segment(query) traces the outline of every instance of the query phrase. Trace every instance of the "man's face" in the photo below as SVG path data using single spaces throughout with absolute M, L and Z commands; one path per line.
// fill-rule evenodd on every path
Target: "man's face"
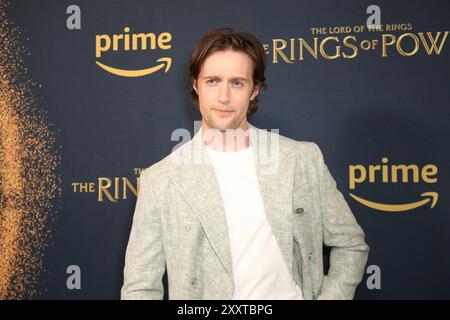
M 202 123 L 205 129 L 214 128 L 223 131 L 236 128 L 247 129 L 247 121 L 246 116 L 250 101 L 254 99 L 259 93 L 259 88 L 253 84 L 252 73 L 253 75 L 253 63 L 250 57 L 246 54 L 242 52 L 230 50 L 215 52 L 208 56 L 205 60 L 197 80 L 194 80 L 193 87 L 198 95 L 199 101 L 199 106 L 202 117 Z

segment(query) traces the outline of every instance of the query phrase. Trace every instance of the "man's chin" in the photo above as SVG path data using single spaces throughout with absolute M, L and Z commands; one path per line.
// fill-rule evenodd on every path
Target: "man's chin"
M 209 127 L 212 129 L 218 130 L 222 132 L 226 132 L 227 130 L 231 130 L 236 128 L 237 126 L 234 122 L 230 121 L 222 121 L 220 122 L 213 122 Z
M 226 118 L 228 119 L 220 118 L 209 118 L 206 122 L 207 127 L 208 127 L 214 130 L 214 129 L 221 132 L 225 132 L 228 130 L 234 130 L 240 127 L 243 120 L 240 120 L 236 118 Z

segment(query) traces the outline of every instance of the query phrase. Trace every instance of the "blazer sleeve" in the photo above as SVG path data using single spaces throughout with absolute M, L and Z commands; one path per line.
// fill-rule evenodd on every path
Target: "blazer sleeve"
M 125 257 L 124 278 L 124 282 L 121 291 L 121 299 L 133 299 L 162 300 L 164 295 L 164 289 L 162 280 L 166 267 L 162 235 L 161 221 L 158 211 L 153 203 L 150 180 L 145 169 L 140 174 L 140 186 L 134 213 L 131 231 Z
M 327 275 L 324 276 L 321 293 L 317 299 L 319 300 L 332 299 L 353 299 L 355 291 L 363 276 L 368 257 L 369 247 L 365 241 L 365 235 L 362 229 L 357 222 L 341 192 L 337 188 L 336 183 L 324 161 L 323 155 L 317 144 L 313 143 L 317 153 L 316 156 L 318 167 L 318 176 L 320 207 L 322 219 L 323 241 L 325 246 L 331 247 L 330 258 L 330 266 Z

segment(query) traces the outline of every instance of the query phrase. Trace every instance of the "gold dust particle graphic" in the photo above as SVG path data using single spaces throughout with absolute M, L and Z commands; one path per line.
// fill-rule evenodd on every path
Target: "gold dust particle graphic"
M 46 113 L 37 107 L 37 99 L 33 96 L 32 89 L 37 85 L 29 80 L 21 58 L 26 51 L 19 41 L 20 31 L 8 19 L 6 13 L 6 3 L 0 0 L 0 299 L 17 299 L 32 298 L 36 293 L 40 275 L 43 270 L 43 254 L 50 238 L 50 223 L 55 212 L 54 204 L 61 194 L 61 180 L 59 175 L 55 173 L 60 161 L 60 156 L 55 145 L 55 134 L 50 131 L 46 122 Z

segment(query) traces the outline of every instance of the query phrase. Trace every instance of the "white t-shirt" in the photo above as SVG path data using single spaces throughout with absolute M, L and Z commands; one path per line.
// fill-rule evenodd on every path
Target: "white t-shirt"
M 303 300 L 303 294 L 290 275 L 278 244 L 266 216 L 263 201 L 260 193 L 251 146 L 235 152 L 225 152 L 217 151 L 207 146 L 208 154 L 213 165 L 221 192 L 227 221 L 234 278 L 234 287 L 233 300 L 282 300 Z

